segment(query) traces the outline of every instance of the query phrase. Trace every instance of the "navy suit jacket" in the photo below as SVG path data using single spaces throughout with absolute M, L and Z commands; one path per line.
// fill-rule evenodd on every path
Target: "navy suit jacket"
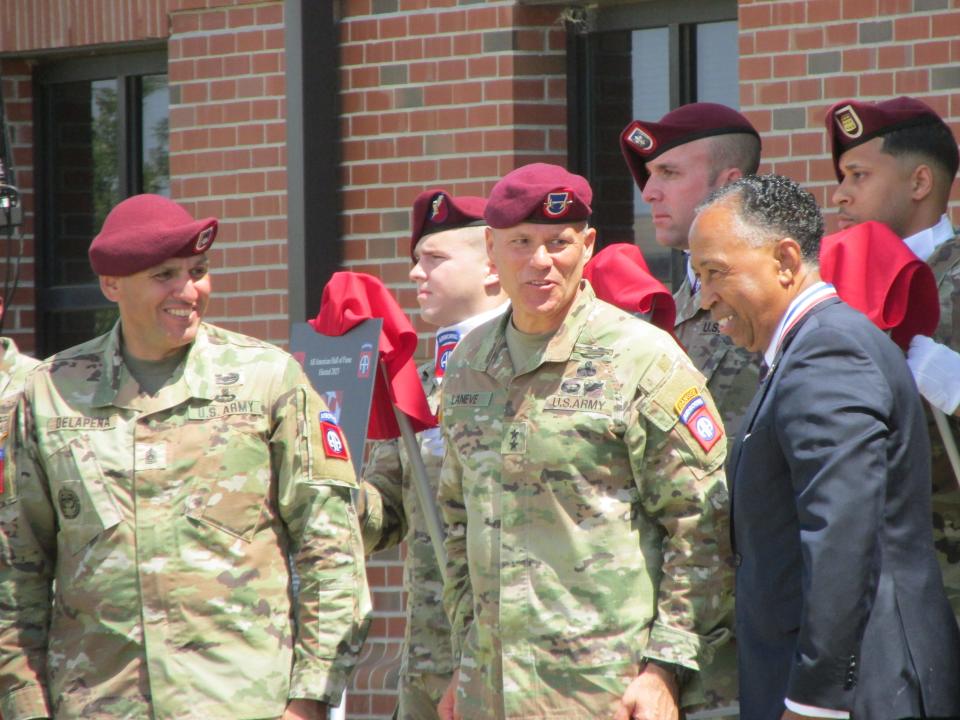
M 736 608 L 742 720 L 777 720 L 784 709 L 784 697 L 811 706 L 851 711 L 854 720 L 960 716 L 960 631 L 946 600 L 932 542 L 930 448 L 921 402 L 902 352 L 864 316 L 838 300 L 828 300 L 815 307 L 786 337 L 780 352 L 748 410 L 727 464 L 732 492 L 732 533 L 737 565 Z

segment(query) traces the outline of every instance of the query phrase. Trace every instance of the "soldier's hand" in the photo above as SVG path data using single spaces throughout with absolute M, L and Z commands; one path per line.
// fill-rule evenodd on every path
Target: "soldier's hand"
M 437 710 L 440 720 L 461 720 L 461 716 L 456 707 L 456 694 L 459 678 L 459 668 L 454 672 L 441 700 L 437 706 Z
M 327 705 L 316 700 L 304 699 L 294 699 L 289 702 L 283 715 L 281 720 L 327 720 L 328 716 Z
M 636 678 L 629 685 L 620 702 L 614 720 L 678 720 L 679 716 L 678 700 L 679 692 L 675 676 L 667 670 L 655 664 L 648 663 Z

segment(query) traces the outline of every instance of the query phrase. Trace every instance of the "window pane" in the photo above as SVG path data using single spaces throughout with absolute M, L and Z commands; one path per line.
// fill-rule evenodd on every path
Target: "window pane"
M 142 97 L 141 101 L 142 117 L 142 161 L 143 192 L 170 196 L 169 167 L 169 92 L 167 75 L 148 75 L 142 78 Z
M 117 306 L 111 305 L 97 310 L 69 311 L 62 311 L 48 314 L 45 323 L 45 350 L 48 355 L 89 340 L 110 330 L 118 317 Z
M 721 103 L 739 109 L 738 61 L 739 57 L 738 46 L 737 24 L 734 20 L 726 22 L 704 23 L 696 27 L 696 63 L 697 67 L 696 86 L 699 101 Z
M 633 119 L 657 121 L 671 109 L 669 92 L 670 70 L 669 35 L 667 27 L 636 30 L 632 32 Z M 649 205 L 642 199 L 640 189 L 633 183 L 634 236 L 653 274 L 669 284 L 671 255 L 670 250 L 656 243 Z
M 118 125 L 116 80 L 58 83 L 50 87 L 51 108 L 52 208 L 50 231 L 45 257 L 46 285 L 74 284 L 94 281 L 87 259 L 87 251 L 90 241 L 111 207 L 121 199 L 119 188 L 117 131 Z

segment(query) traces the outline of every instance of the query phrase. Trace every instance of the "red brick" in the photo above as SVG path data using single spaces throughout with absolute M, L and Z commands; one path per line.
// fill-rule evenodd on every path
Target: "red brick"
M 896 19 L 894 22 L 894 40 L 898 42 L 920 39 L 926 39 L 931 36 L 930 29 L 930 18 L 925 14 L 919 14 L 909 17 Z
M 914 55 L 913 60 L 915 65 L 924 66 L 949 63 L 951 59 L 950 41 L 935 41 L 933 42 L 918 43 L 913 46 Z
M 824 33 L 822 27 L 815 26 L 813 27 L 807 27 L 797 28 L 791 31 L 792 37 L 792 48 L 800 50 L 804 50 L 822 48 L 824 43 Z
M 842 60 L 843 72 L 849 73 L 854 72 L 860 72 L 876 68 L 876 48 L 869 48 L 855 48 L 844 51 Z
M 910 48 L 904 45 L 890 45 L 878 47 L 877 67 L 881 69 L 910 67 L 911 63 L 911 57 Z M 926 63 L 916 63 L 922 65 Z
M 859 80 L 859 94 L 865 96 L 888 96 L 894 94 L 894 73 L 886 72 L 879 73 L 865 73 L 860 75 Z
M 274 4 L 258 7 L 256 10 L 256 24 L 261 25 L 278 24 L 282 23 L 284 18 L 283 11 L 283 3 L 272 3 Z
M 781 0 L 773 4 L 773 15 L 772 20 L 775 25 L 786 25 L 797 24 L 805 22 L 806 9 L 805 2 L 799 1 L 788 2 Z
M 509 27 L 509 23 L 499 23 L 496 8 L 480 8 L 468 11 L 467 20 L 467 29 L 472 31 L 502 27 Z
M 760 104 L 770 105 L 773 104 L 784 104 L 788 102 L 789 98 L 789 87 L 787 83 L 781 82 L 773 82 L 771 83 L 762 83 L 757 85 L 757 92 Z
M 892 15 L 910 13 L 913 9 L 913 0 L 878 0 L 878 15 Z
M 843 98 L 854 97 L 858 95 L 857 86 L 857 78 L 852 76 L 844 75 L 828 76 L 824 80 L 824 98 Z
M 932 37 L 955 37 L 960 35 L 960 12 L 955 11 L 941 15 L 937 15 L 932 24 Z
M 466 30 L 467 22 L 467 11 L 441 12 L 437 17 L 437 27 L 440 33 L 461 33 Z
M 918 70 L 906 70 L 895 73 L 895 92 L 898 94 L 906 94 L 923 93 L 929 91 L 929 71 L 925 69 Z
M 392 38 L 405 37 L 407 34 L 407 20 L 406 16 L 398 16 L 380 20 L 378 26 L 378 37 L 383 38 Z
M 796 103 L 822 99 L 823 95 L 822 81 L 818 78 L 814 79 L 806 79 L 794 80 L 789 83 L 789 102 Z
M 739 18 L 739 26 L 741 30 L 748 30 L 758 28 L 768 28 L 772 23 L 772 18 L 771 7 L 772 3 L 765 2 L 752 5 L 741 5 L 738 12 Z
M 877 12 L 877 0 L 842 0 L 842 15 L 844 19 L 855 18 L 863 18 L 876 16 Z
M 409 27 L 408 31 L 410 36 L 425 35 L 432 35 L 436 33 L 438 29 L 438 15 L 430 13 L 409 15 L 408 22 Z
M 826 46 L 849 45 L 854 45 L 858 43 L 858 26 L 854 23 L 843 23 L 845 24 L 829 25 L 826 28 Z
M 774 77 L 778 78 L 804 76 L 806 75 L 806 56 L 802 54 L 787 54 L 774 55 L 773 60 L 773 69 Z
M 270 24 L 256 21 L 256 14 L 254 8 L 235 8 L 228 11 L 226 22 L 227 26 L 232 28 L 245 27 L 255 25 Z
M 805 133 L 801 132 L 795 132 L 790 137 L 790 155 L 795 157 L 800 156 L 819 155 L 825 151 L 824 144 L 825 132 L 818 131 Z
M 771 78 L 771 59 L 768 57 L 749 57 L 745 58 L 741 58 L 739 64 L 739 74 L 741 82 L 749 80 L 762 80 Z

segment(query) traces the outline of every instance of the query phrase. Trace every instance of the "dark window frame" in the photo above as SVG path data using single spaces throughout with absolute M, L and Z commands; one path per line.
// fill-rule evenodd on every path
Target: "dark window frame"
M 40 61 L 33 74 L 35 144 L 34 175 L 36 179 L 35 254 L 36 331 L 38 355 L 47 355 L 57 344 L 50 316 L 62 311 L 101 310 L 112 305 L 102 294 L 97 283 L 69 284 L 53 284 L 50 271 L 54 251 L 52 225 L 55 159 L 46 140 L 51 137 L 54 127 L 51 98 L 53 86 L 59 83 L 106 80 L 117 80 L 118 137 L 122 139 L 122 147 L 118 148 L 118 182 L 121 196 L 126 197 L 138 193 L 142 185 L 141 161 L 142 153 L 141 112 L 142 76 L 168 73 L 166 46 L 140 46 L 129 52 L 113 52 L 88 56 L 65 56 L 57 54 Z
M 600 33 L 667 27 L 669 42 L 669 103 L 672 108 L 697 100 L 696 77 L 696 24 L 738 20 L 737 0 L 650 0 L 631 4 L 603 5 L 583 10 L 579 22 L 568 22 L 567 45 L 567 90 L 568 168 L 592 180 L 596 176 L 594 138 L 591 109 L 594 43 L 600 43 Z M 672 251 L 671 274 L 672 287 L 677 287 L 685 271 L 683 253 Z

